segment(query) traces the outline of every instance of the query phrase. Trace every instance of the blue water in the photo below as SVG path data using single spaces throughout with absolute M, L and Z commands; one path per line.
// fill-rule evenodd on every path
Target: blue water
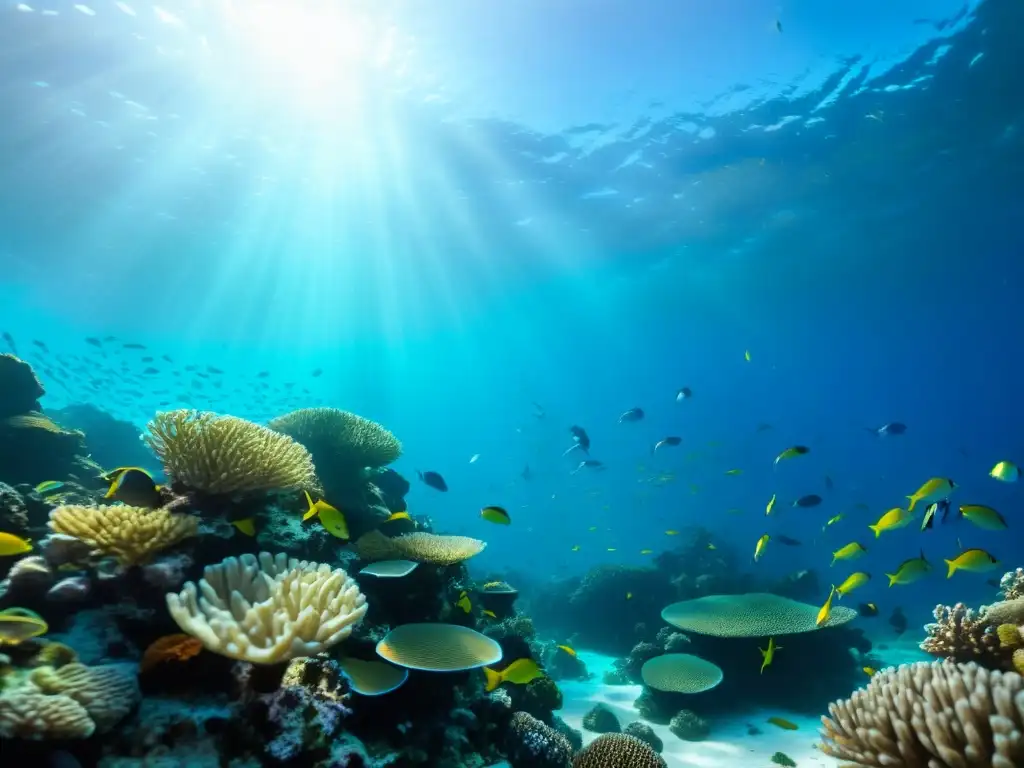
M 599 562 L 643 563 L 640 550 L 672 546 L 664 531 L 699 524 L 747 558 L 762 532 L 799 537 L 802 548 L 771 546 L 757 568 L 770 577 L 809 567 L 828 575 L 829 551 L 857 538 L 871 550 L 858 564 L 876 576 L 857 596 L 894 604 L 882 574 L 924 549 L 936 572 L 898 594 L 916 624 L 936 602 L 989 600 L 988 575 L 959 574 L 947 583 L 941 561 L 962 546 L 987 548 L 1009 568 L 1021 562 L 1020 485 L 1001 485 L 986 475 L 997 460 L 1024 461 L 1020 396 L 1024 95 L 1020 4 L 1014 0 L 881 2 L 571 2 L 315 3 L 233 13 L 227 3 L 4 2 L 0 7 L 0 323 L 45 379 L 47 409 L 87 401 L 142 427 L 155 410 L 191 406 L 263 421 L 298 406 L 332 405 L 381 421 L 406 444 L 398 471 L 438 470 L 452 490 L 444 496 L 414 481 L 409 505 L 447 531 L 485 537 L 490 546 L 472 565 L 484 571 L 512 566 L 538 578 L 582 572 Z M 992 504 L 1011 522 L 1009 535 L 982 531 L 962 521 L 919 535 L 915 525 L 871 543 L 865 526 L 936 474 L 960 483 L 955 501 Z M 571 474 L 579 457 L 563 457 L 573 423 L 587 427 L 604 472 Z M 83 339 L 108 335 L 148 347 L 103 359 Z M 222 389 L 179 372 L 186 363 L 226 370 Z M 514 524 L 498 529 L 476 516 L 485 503 L 506 506 Z M 881 440 L 864 431 L 896 419 L 910 425 L 903 437 Z M 776 453 L 799 442 L 812 453 L 772 470 Z M 816 510 L 791 509 L 788 503 L 807 492 L 826 498 Z M 75 372 L 58 384 L 46 375 L 54 355 Z M 651 444 L 669 434 L 683 437 L 682 446 L 650 455 Z M 617 424 L 618 414 L 637 405 L 648 415 L 638 424 Z M 767 522 L 762 510 L 774 492 L 782 509 Z M 822 535 L 823 522 L 841 511 L 848 519 Z M 158 374 L 143 375 L 145 355 L 157 357 Z M 674 401 L 681 386 L 693 388 L 692 400 Z

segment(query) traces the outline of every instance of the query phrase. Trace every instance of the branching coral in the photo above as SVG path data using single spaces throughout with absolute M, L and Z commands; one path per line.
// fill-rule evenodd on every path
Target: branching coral
M 469 537 L 418 532 L 390 538 L 378 531 L 372 531 L 357 539 L 355 546 L 360 558 L 371 561 L 404 559 L 444 566 L 451 565 L 464 561 L 482 552 L 486 545 L 483 541 Z
M 94 552 L 107 556 L 114 556 L 124 567 L 144 562 L 160 551 L 198 534 L 198 518 L 188 515 L 176 514 L 165 509 L 150 509 L 113 505 L 109 506 L 60 506 L 50 512 L 49 528 L 53 533 L 72 536 L 89 545 Z
M 821 749 L 824 753 L 859 766 L 962 768 L 969 766 L 990 766 L 994 768 L 1018 768 L 1024 759 L 1024 679 L 1018 674 L 987 671 L 976 664 L 957 664 L 949 662 L 920 662 L 884 670 L 875 675 L 867 686 L 855 692 L 850 699 L 833 703 L 829 708 L 830 716 L 821 718 L 824 728 Z
M 146 442 L 158 456 L 174 486 L 210 494 L 305 489 L 318 492 L 319 486 L 311 454 L 307 449 L 286 435 L 240 418 L 190 410 L 178 410 L 159 414 L 148 424 Z
M 386 466 L 400 457 L 402 448 L 401 443 L 392 433 L 379 424 L 352 413 L 333 408 L 307 408 L 294 411 L 272 420 L 268 427 L 289 436 L 310 450 L 321 470 L 342 473 Z
M 1008 572 L 1001 577 L 999 584 L 1000 591 L 1004 600 L 1012 600 L 1024 597 L 1024 568 L 1018 568 L 1013 571 Z
M 166 595 L 169 611 L 183 631 L 198 638 L 208 650 L 230 658 L 261 664 L 270 664 L 319 653 L 348 637 L 367 610 L 365 598 L 344 570 L 263 552 L 258 557 L 248 554 L 206 567 L 200 583 L 187 582 L 181 592 Z
M 989 668 L 1009 668 L 1010 654 L 1000 646 L 996 628 L 962 603 L 953 606 L 937 605 L 934 612 L 935 622 L 925 626 L 927 636 L 919 647 L 926 652 L 952 662 L 976 662 Z

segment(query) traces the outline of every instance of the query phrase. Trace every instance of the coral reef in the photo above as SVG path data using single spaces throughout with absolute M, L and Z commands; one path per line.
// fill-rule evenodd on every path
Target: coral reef
M 692 711 L 683 709 L 676 713 L 671 719 L 669 727 L 673 734 L 681 739 L 689 741 L 698 741 L 707 738 L 710 734 L 710 727 L 706 720 L 702 718 Z
M 1024 568 L 1016 568 L 1015 570 L 1005 573 L 1001 578 L 999 584 L 1000 593 L 1004 601 L 1013 600 L 1024 597 Z
M 602 704 L 597 704 L 586 713 L 582 721 L 584 729 L 596 733 L 618 733 L 622 730 L 618 719 L 612 711 Z
M 117 419 L 104 411 L 90 404 L 76 404 L 48 412 L 59 422 L 70 429 L 85 433 L 91 458 L 101 466 L 107 468 L 130 466 L 151 468 L 155 470 L 160 466 L 155 457 L 142 442 L 142 433 L 134 424 Z
M 506 733 L 508 760 L 513 768 L 567 768 L 571 764 L 573 749 L 569 741 L 560 733 L 529 714 L 521 711 L 513 713 Z
M 933 768 L 960 768 L 966 765 L 981 765 L 1010 768 L 1024 760 L 1024 746 L 1019 735 L 1024 729 L 1024 679 L 1019 674 L 988 671 L 974 663 L 963 664 L 942 661 L 930 663 L 923 662 L 886 669 L 875 675 L 867 686 L 857 691 L 847 700 L 834 702 L 829 708 L 830 716 L 821 718 L 824 728 L 821 749 L 824 753 L 861 766 L 929 765 Z
M 60 506 L 51 511 L 49 527 L 53 533 L 76 538 L 89 546 L 93 553 L 113 557 L 123 566 L 136 565 L 150 560 L 156 553 L 198 534 L 198 518 L 190 515 L 178 514 L 163 508 L 153 510 L 120 505 L 108 506 Z

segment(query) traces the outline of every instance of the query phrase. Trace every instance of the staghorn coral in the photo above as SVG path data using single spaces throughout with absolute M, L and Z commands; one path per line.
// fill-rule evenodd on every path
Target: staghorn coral
M 616 733 L 598 736 L 586 747 L 577 753 L 573 759 L 573 768 L 666 768 L 666 762 L 647 744 L 639 739 L 629 735 Z
M 230 658 L 260 664 L 271 664 L 321 652 L 344 640 L 367 612 L 366 600 L 356 584 L 342 569 L 262 552 L 258 557 L 250 554 L 227 558 L 219 564 L 207 566 L 199 583 L 187 582 L 181 592 L 167 595 L 167 605 L 172 617 L 183 631 L 198 638 L 208 650 Z
M 320 488 L 311 455 L 307 449 L 286 435 L 240 418 L 192 410 L 177 410 L 158 414 L 147 426 L 148 433 L 145 440 L 157 455 L 174 486 L 210 494 L 302 489 L 319 492 Z
M 1005 573 L 1001 578 L 999 584 L 999 588 L 1002 599 L 1007 601 L 1019 598 L 1024 597 L 1024 568 L 1018 568 L 1013 571 Z
M 975 661 L 987 667 L 1006 668 L 1010 655 L 1006 650 L 1001 648 L 996 628 L 962 603 L 953 606 L 937 605 L 934 611 L 935 622 L 924 626 L 928 636 L 920 643 L 920 648 L 930 654 L 954 662 L 966 662 Z
M 418 532 L 390 538 L 378 531 L 371 531 L 358 539 L 354 545 L 360 558 L 369 561 L 404 559 L 444 566 L 453 565 L 464 561 L 482 552 L 486 546 L 485 542 L 469 537 Z
M 333 408 L 304 408 L 281 416 L 270 421 L 268 426 L 272 429 L 287 435 L 310 450 L 322 472 L 349 474 L 368 468 L 381 468 L 395 461 L 401 455 L 402 447 L 400 441 L 389 431 L 379 424 L 352 413 Z
M 75 661 L 56 669 L 49 667 L 39 667 L 30 674 L 30 682 L 45 694 L 67 696 L 84 707 L 99 733 L 107 732 L 120 722 L 137 704 L 141 698 L 134 665 L 128 664 L 110 664 L 95 666 L 86 666 Z
M 95 724 L 84 707 L 73 699 L 63 695 L 46 695 L 29 683 L 0 696 L 0 738 L 11 739 L 15 738 L 33 740 L 77 739 L 88 738 L 95 730 Z
M 993 768 L 1016 768 L 1024 763 L 1024 678 L 1017 674 L 988 671 L 974 663 L 963 664 L 941 661 L 921 662 L 883 670 L 874 676 L 866 687 L 857 691 L 847 700 L 834 702 L 829 708 L 830 717 L 824 717 L 821 750 L 826 754 L 856 765 L 893 768 L 919 766 L 931 768 L 966 768 L 970 766 L 989 766 Z
M 116 558 L 121 565 L 130 566 L 145 562 L 158 552 L 198 533 L 198 517 L 173 513 L 164 508 L 158 509 L 137 508 L 121 505 L 108 506 L 60 506 L 50 512 L 49 527 L 52 533 L 72 536 L 88 544 L 94 552 Z

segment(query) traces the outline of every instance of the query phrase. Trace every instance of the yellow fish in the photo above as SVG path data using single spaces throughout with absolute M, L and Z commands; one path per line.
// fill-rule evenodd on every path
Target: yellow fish
M 922 550 L 918 557 L 907 560 L 900 564 L 894 573 L 885 575 L 889 578 L 889 587 L 896 585 L 904 585 L 912 583 L 918 580 L 931 570 L 931 566 L 926 559 Z
M 767 719 L 767 722 L 785 730 L 797 730 L 798 726 L 790 721 L 780 717 L 773 716 Z
M 0 556 L 9 556 L 23 554 L 32 551 L 32 545 L 27 539 L 8 533 L 0 532 Z
M 64 486 L 64 483 L 60 481 L 45 481 L 38 484 L 34 489 L 36 493 L 43 494 L 58 490 Z
M 851 592 L 855 589 L 867 583 L 871 577 L 869 573 L 863 572 L 856 572 L 847 577 L 836 589 L 837 594 L 840 599 Z
M 725 472 L 726 475 L 735 476 L 742 474 L 743 470 L 741 469 L 730 469 Z
M 481 509 L 480 516 L 483 520 L 497 524 L 508 525 L 512 522 L 507 511 L 501 507 L 495 506 L 488 506 Z
M 770 540 L 770 536 L 766 533 L 759 538 L 756 544 L 753 558 L 755 562 L 758 562 L 762 555 L 766 545 Z
M 869 666 L 863 666 L 862 670 L 868 677 L 872 677 L 876 673 L 875 669 Z
M 867 526 L 874 532 L 876 538 L 880 537 L 881 533 L 885 531 L 896 530 L 904 527 L 910 523 L 913 517 L 909 510 L 904 510 L 901 508 L 893 508 L 882 515 L 875 524 Z
M 775 644 L 774 637 L 770 637 L 769 640 L 767 649 L 759 649 L 763 657 L 763 662 L 760 671 L 763 675 L 764 669 L 772 663 L 776 651 L 781 649 L 782 647 Z
M 239 531 L 245 535 L 250 537 L 255 536 L 256 532 L 254 521 L 252 517 L 231 521 L 231 524 Z
M 569 655 L 573 657 L 577 657 L 577 652 L 571 647 L 567 645 L 557 645 L 556 648 L 560 649 Z
M 489 618 L 496 619 L 496 615 L 493 611 L 486 609 L 485 608 L 482 612 L 483 615 Z
M 836 588 L 833 584 L 829 596 L 819 611 L 816 618 L 816 625 L 819 626 L 825 622 L 829 618 L 831 611 L 833 599 L 836 593 Z
M 594 532 L 598 530 L 598 527 L 596 526 L 592 526 L 588 528 L 589 533 L 590 532 Z
M 831 565 L 834 566 L 837 561 L 844 560 L 852 560 L 864 554 L 867 550 L 862 545 L 857 542 L 852 542 L 833 552 L 833 559 Z
M 308 492 L 304 491 L 308 506 L 307 510 L 302 519 L 305 521 L 317 515 L 325 530 L 335 536 L 342 539 L 349 539 L 349 532 L 346 519 L 341 512 L 322 499 L 314 503 Z
M 829 527 L 837 523 L 843 519 L 843 514 L 839 513 L 828 520 L 823 527 L 821 531 L 825 531 Z
M 653 553 L 653 549 L 641 549 L 640 552 L 641 555 L 649 555 Z
M 981 549 L 966 549 L 955 558 L 951 560 L 945 560 L 948 569 L 947 578 L 951 577 L 956 571 L 961 570 L 972 572 L 985 572 L 993 570 L 999 565 L 999 561 L 989 553 Z
M 382 522 L 386 523 L 400 520 L 411 520 L 410 514 L 406 511 L 402 511 L 400 512 L 395 512 L 389 515 L 387 519 Z
M 798 445 L 797 446 L 793 446 L 781 452 L 774 460 L 773 466 L 777 466 L 780 461 L 791 459 L 800 456 L 808 454 L 810 450 L 807 446 Z
M 671 536 L 678 535 L 679 531 L 674 529 L 670 529 L 665 531 L 665 534 Z
M 746 361 L 749 362 L 751 361 L 751 354 L 749 350 L 746 350 L 744 356 Z
M 777 497 L 774 493 L 769 502 L 767 503 L 765 515 L 768 516 L 772 513 L 776 502 Z
M 533 680 L 544 676 L 536 662 L 527 658 L 521 658 L 514 661 L 507 667 L 499 672 L 488 667 L 484 668 L 486 679 L 485 690 L 489 692 L 494 690 L 503 683 L 508 682 L 516 684 L 527 684 Z
M 928 503 L 946 498 L 954 491 L 957 486 L 955 482 L 948 478 L 931 478 L 922 485 L 914 494 L 907 497 L 910 501 L 907 512 L 912 512 L 915 506 L 919 502 Z
M 48 631 L 48 625 L 38 614 L 27 609 L 17 608 L 10 608 L 0 612 L 0 647 L 6 644 L 17 645 L 29 639 L 43 635 Z
M 161 506 L 163 500 L 160 493 L 162 487 L 157 484 L 150 473 L 140 468 L 125 468 L 117 474 L 111 483 L 105 495 L 105 499 L 114 499 L 130 506 L 155 508 Z
M 989 476 L 1000 481 L 1010 483 L 1015 482 L 1021 477 L 1021 469 L 1011 461 L 999 461 L 990 472 Z
M 999 512 L 992 508 L 982 505 L 960 505 L 959 510 L 961 517 L 966 519 L 978 527 L 988 530 L 1004 530 L 1008 528 L 1006 521 Z
M 466 591 L 461 591 L 459 597 L 459 598 L 456 602 L 456 607 L 460 608 L 467 614 L 471 612 L 472 608 L 472 604 Z

